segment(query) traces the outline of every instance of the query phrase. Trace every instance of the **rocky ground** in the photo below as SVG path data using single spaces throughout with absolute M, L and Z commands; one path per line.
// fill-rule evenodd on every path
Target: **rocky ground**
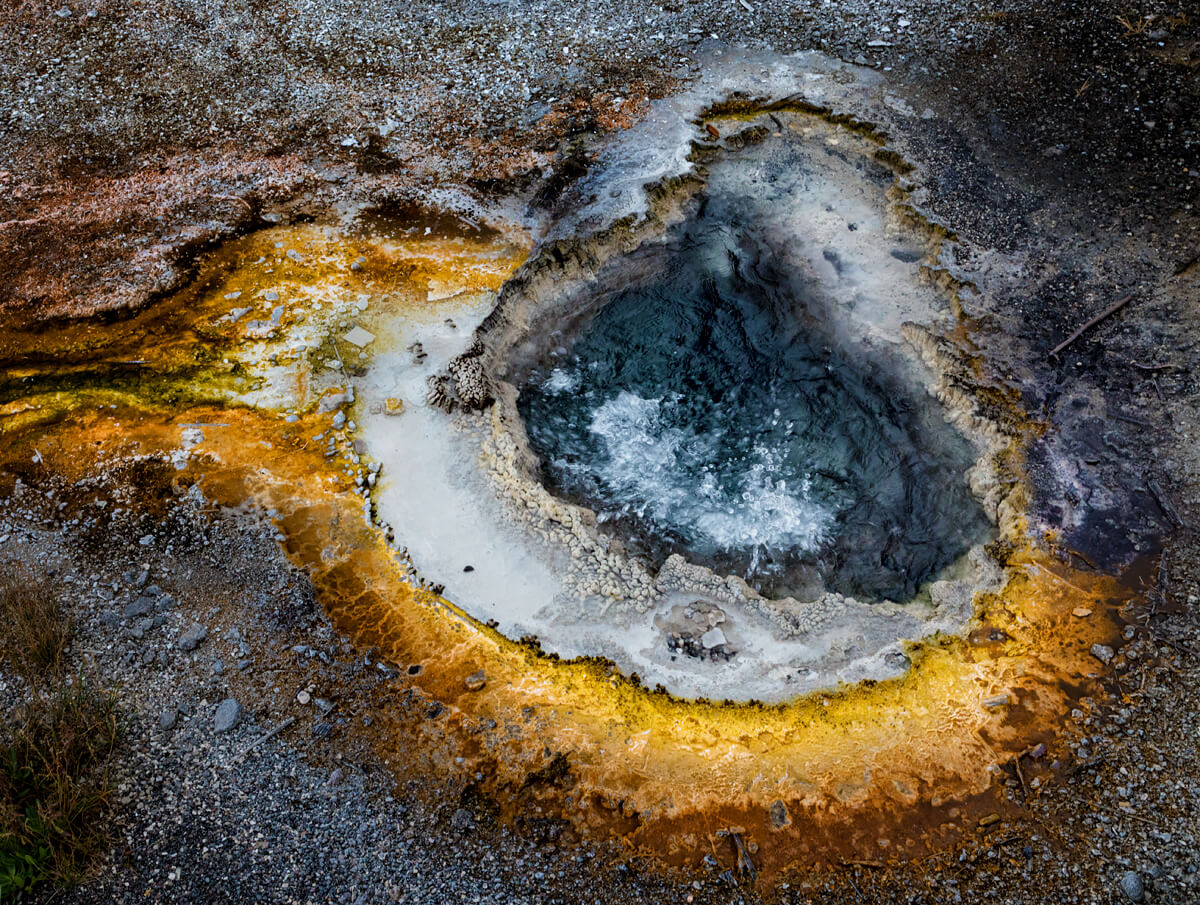
M 920 109 L 938 113 L 929 152 L 946 164 L 936 193 L 958 226 L 1011 246 L 1036 199 L 1013 195 L 1004 171 L 1037 174 L 1045 189 L 1094 192 L 1127 229 L 1155 228 L 1163 241 L 1187 255 L 1186 224 L 1195 227 L 1178 193 L 1195 192 L 1198 30 L 1183 4 L 1156 1 L 1131 11 L 1120 1 L 977 5 L 961 1 L 873 2 L 441 3 L 419 5 L 368 1 L 254 3 L 253 0 L 180 0 L 168 5 L 135 0 L 22 1 L 0 9 L 0 248 L 6 252 L 0 306 L 44 315 L 110 309 L 144 302 L 186 275 L 186 260 L 197 246 L 250 223 L 265 207 L 303 198 L 314 209 L 374 191 L 426 198 L 439 188 L 493 195 L 539 178 L 569 151 L 570 137 L 623 126 L 644 109 L 646 101 L 688 81 L 713 54 L 818 49 L 892 74 Z M 979 223 L 977 198 L 1003 201 L 1005 216 Z M 1164 204 L 1184 215 L 1188 224 L 1161 222 Z
M 1200 900 L 1200 725 L 1197 718 L 1200 558 L 1191 528 L 1200 513 L 1200 453 L 1194 437 L 1200 286 L 1200 15 L 1180 2 L 974 5 L 963 0 L 688 3 L 520 2 L 399 4 L 359 0 L 265 3 L 249 0 L 23 2 L 0 9 L 0 307 L 7 324 L 140 306 L 185 278 L 193 252 L 279 208 L 313 212 L 360 198 L 462 199 L 525 192 L 569 160 L 579 137 L 628 124 L 651 99 L 688 82 L 711 54 L 815 49 L 886 72 L 913 107 L 933 114 L 909 139 L 928 179 L 932 209 L 976 245 L 1022 256 L 1022 290 L 985 301 L 1007 329 L 1021 329 L 1013 377 L 1073 443 L 1103 446 L 1104 459 L 1079 481 L 1099 496 L 1115 487 L 1116 529 L 1086 523 L 1073 540 L 1116 558 L 1166 542 L 1162 588 L 1134 622 L 1108 699 L 1075 719 L 1082 738 L 1057 781 L 1036 790 L 1009 776 L 1008 793 L 1023 800 L 1025 819 L 995 825 L 966 847 L 920 863 L 814 870 L 770 891 L 730 882 L 731 851 L 695 875 L 662 877 L 615 847 L 556 848 L 497 825 L 453 788 L 417 786 L 370 753 L 370 705 L 382 695 L 402 696 L 406 678 L 337 637 L 264 523 L 181 499 L 157 514 L 128 511 L 93 525 L 71 523 L 58 509 L 74 491 L 47 482 L 0 500 L 0 553 L 53 569 L 83 626 L 74 653 L 118 687 L 127 721 L 112 853 L 89 884 L 47 898 L 78 902 L 752 902 L 764 893 L 794 902 L 1190 902 Z M 1047 362 L 1043 353 L 1110 300 L 1137 293 L 1123 320 L 1079 342 L 1065 361 Z M 1095 390 L 1102 430 L 1073 415 L 1078 386 Z M 1045 512 L 1061 505 L 1054 476 L 1045 476 Z M 115 470 L 100 483 L 114 492 L 131 480 Z

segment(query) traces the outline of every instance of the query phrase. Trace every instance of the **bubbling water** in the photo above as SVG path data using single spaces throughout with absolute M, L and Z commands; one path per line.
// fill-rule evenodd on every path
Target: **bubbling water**
M 693 545 L 707 547 L 710 553 L 748 548 L 816 550 L 827 534 L 832 512 L 808 497 L 809 475 L 790 470 L 774 447 L 754 443 L 740 458 L 744 464 L 738 470 L 721 466 L 733 451 L 724 430 L 716 427 L 702 433 L 686 422 L 680 394 L 667 399 L 646 399 L 624 389 L 594 409 L 589 431 L 599 439 L 603 452 L 593 467 L 614 501 L 638 517 L 673 525 L 693 538 Z
M 865 360 L 861 349 L 840 341 L 816 313 L 821 288 L 776 264 L 771 241 L 735 210 L 708 203 L 698 216 L 669 232 L 666 242 L 639 249 L 595 285 L 590 299 L 518 371 L 519 408 L 549 489 L 595 510 L 606 529 L 623 538 L 635 553 L 660 562 L 671 552 L 746 577 L 767 593 L 811 597 L 824 587 L 866 599 L 904 599 L 986 534 L 987 522 L 965 485 L 972 450 L 914 393 L 887 377 L 882 363 Z

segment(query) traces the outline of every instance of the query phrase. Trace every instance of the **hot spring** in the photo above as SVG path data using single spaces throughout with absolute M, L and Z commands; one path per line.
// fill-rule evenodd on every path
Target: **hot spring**
M 158 464 L 173 497 L 270 519 L 287 557 L 307 575 L 333 622 L 380 672 L 370 719 L 387 759 L 440 795 L 460 780 L 519 820 L 544 820 L 590 838 L 613 836 L 678 863 L 711 855 L 721 826 L 768 867 L 838 857 L 922 852 L 972 829 L 997 807 L 989 792 L 1011 762 L 1022 785 L 1054 772 L 1032 746 L 1056 745 L 1060 718 L 1099 690 L 1095 647 L 1116 645 L 1127 587 L 1111 576 L 1064 564 L 1031 513 L 1024 455 L 1041 426 L 982 355 L 956 255 L 971 252 L 929 219 L 919 181 L 869 125 L 793 100 L 709 110 L 710 99 L 683 97 L 658 104 L 644 122 L 596 143 L 589 170 L 561 194 L 534 233 L 400 210 L 352 211 L 328 222 L 279 224 L 232 240 L 200 259 L 194 282 L 129 319 L 10 333 L 0 345 L 0 476 L 13 488 L 73 487 L 79 503 L 62 524 L 108 526 L 94 491 L 125 465 Z M 819 60 L 802 84 L 824 104 L 862 88 L 843 65 Z
M 961 629 L 974 613 L 974 594 L 999 580 L 1000 566 L 984 551 L 998 521 L 991 436 L 938 370 L 935 337 L 956 323 L 952 300 L 930 280 L 945 236 L 903 213 L 897 171 L 871 138 L 805 113 L 781 111 L 724 124 L 738 130 L 718 147 L 694 147 L 695 178 L 663 183 L 647 195 L 647 215 L 597 223 L 593 208 L 645 182 L 654 156 L 614 146 L 560 202 L 572 212 L 487 307 L 411 332 L 424 357 L 376 356 L 363 399 L 403 398 L 404 422 L 366 419 L 366 447 L 388 451 L 376 503 L 422 576 L 435 576 L 447 598 L 512 638 L 530 638 L 559 656 L 599 656 L 677 694 L 778 700 L 843 682 L 900 675 L 907 667 L 905 642 Z M 621 140 L 642 147 L 664 139 L 630 134 Z
M 545 483 L 554 493 L 595 510 L 606 531 L 627 539 L 631 548 L 656 566 L 676 552 L 719 571 L 741 574 L 761 593 L 812 599 L 824 588 L 861 599 L 907 600 L 928 580 L 987 535 L 988 522 L 963 479 L 974 458 L 968 443 L 889 373 L 890 361 L 876 361 L 843 344 L 809 299 L 824 293 L 836 304 L 839 287 L 805 279 L 777 261 L 754 212 L 755 199 L 708 195 L 697 216 L 672 229 L 666 240 L 637 250 L 598 286 L 581 312 L 553 332 L 548 347 L 519 373 L 519 407 Z M 911 262 L 911 251 L 901 246 L 878 251 Z M 824 255 L 838 269 L 839 253 L 832 247 Z M 527 356 L 542 337 L 526 345 Z

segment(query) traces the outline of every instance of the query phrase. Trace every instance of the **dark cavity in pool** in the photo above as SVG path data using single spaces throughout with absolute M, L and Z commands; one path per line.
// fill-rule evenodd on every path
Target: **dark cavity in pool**
M 775 267 L 767 244 L 726 212 L 719 218 L 701 215 L 672 230 L 667 242 L 642 247 L 608 270 L 549 335 L 539 330 L 514 357 L 519 409 L 546 485 L 555 494 L 594 509 L 604 527 L 655 566 L 676 551 L 725 573 L 740 573 L 763 593 L 812 599 L 824 587 L 865 600 L 903 600 L 986 535 L 989 525 L 966 483 L 973 452 L 924 392 L 903 390 L 881 361 L 859 360 L 814 313 L 820 288 L 804 284 L 787 268 Z

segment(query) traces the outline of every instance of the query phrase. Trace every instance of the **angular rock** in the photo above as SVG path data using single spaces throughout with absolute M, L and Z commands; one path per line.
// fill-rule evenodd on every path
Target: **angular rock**
M 199 624 L 195 624 L 181 635 L 177 641 L 177 645 L 180 650 L 186 652 L 194 651 L 207 637 L 207 630 Z
M 786 804 L 781 800 L 775 800 L 769 807 L 769 817 L 773 828 L 777 829 L 781 829 L 791 824 L 791 818 Z
M 154 597 L 146 596 L 141 596 L 125 607 L 124 613 L 124 619 L 132 619 L 149 615 L 152 611 L 155 601 Z
M 361 348 L 370 344 L 375 338 L 373 334 L 357 325 L 344 335 L 345 341 L 357 347 Z
M 243 712 L 240 703 L 232 698 L 221 701 L 217 708 L 214 719 L 214 730 L 219 733 L 228 732 L 237 726 L 240 721 Z

